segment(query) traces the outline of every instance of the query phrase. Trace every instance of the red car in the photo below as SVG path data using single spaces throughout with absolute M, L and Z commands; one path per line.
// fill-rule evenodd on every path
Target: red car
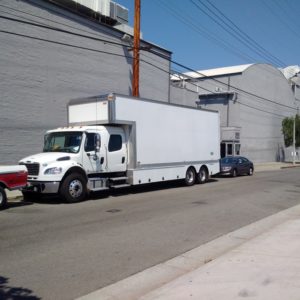
M 23 165 L 14 165 L 12 166 L 0 166 L 0 209 L 3 209 L 6 205 L 7 201 L 7 197 L 5 191 L 6 188 L 10 190 L 20 189 L 21 188 L 27 185 L 27 177 L 28 173 L 26 167 Z

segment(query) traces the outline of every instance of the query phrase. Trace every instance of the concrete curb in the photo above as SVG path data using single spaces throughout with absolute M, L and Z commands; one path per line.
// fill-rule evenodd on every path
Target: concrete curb
M 98 299 L 105 300 L 131 300 L 138 299 L 172 281 L 209 263 L 218 257 L 232 250 L 254 238 L 270 230 L 277 225 L 279 225 L 286 221 L 300 217 L 300 205 L 298 205 L 241 228 L 218 238 L 201 246 L 172 259 L 143 271 L 125 279 L 82 297 L 77 300 L 94 300 Z

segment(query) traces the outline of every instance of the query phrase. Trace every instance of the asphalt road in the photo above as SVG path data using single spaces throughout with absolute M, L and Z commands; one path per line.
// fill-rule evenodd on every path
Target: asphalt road
M 96 194 L 89 201 L 77 204 L 65 204 L 56 199 L 46 199 L 39 203 L 14 203 L 6 210 L 0 212 L 0 299 L 21 296 L 25 299 L 72 299 L 81 296 L 183 253 L 217 237 L 300 203 L 300 168 L 261 172 L 251 177 L 245 176 L 234 178 L 215 178 L 208 184 L 185 187 L 177 183 L 152 185 L 147 187 L 131 188 L 115 194 Z

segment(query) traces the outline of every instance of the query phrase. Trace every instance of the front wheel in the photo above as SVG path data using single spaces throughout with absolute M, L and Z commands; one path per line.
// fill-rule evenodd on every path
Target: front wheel
M 191 167 L 187 169 L 185 179 L 185 185 L 190 186 L 191 186 L 195 183 L 196 179 L 196 173 L 194 168 L 192 167 Z
M 232 173 L 232 177 L 236 177 L 237 175 L 237 170 L 235 169 L 233 169 Z
M 251 166 L 248 173 L 249 176 L 252 176 L 253 174 L 253 168 Z
M 7 198 L 4 188 L 0 186 L 0 210 L 5 208 L 7 204 Z
M 77 173 L 75 173 L 67 176 L 64 180 L 61 186 L 59 191 L 60 195 L 66 202 L 71 203 L 81 202 L 81 201 L 85 200 L 87 194 L 86 181 L 82 175 Z

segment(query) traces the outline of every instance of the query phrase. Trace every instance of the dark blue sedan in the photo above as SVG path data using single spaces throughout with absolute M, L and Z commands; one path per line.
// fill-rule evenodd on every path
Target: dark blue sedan
M 222 158 L 220 161 L 220 174 L 225 175 L 229 175 L 233 177 L 235 177 L 238 175 L 248 174 L 249 175 L 253 175 L 254 169 L 253 163 L 251 161 L 244 157 L 238 156 L 229 156 Z

